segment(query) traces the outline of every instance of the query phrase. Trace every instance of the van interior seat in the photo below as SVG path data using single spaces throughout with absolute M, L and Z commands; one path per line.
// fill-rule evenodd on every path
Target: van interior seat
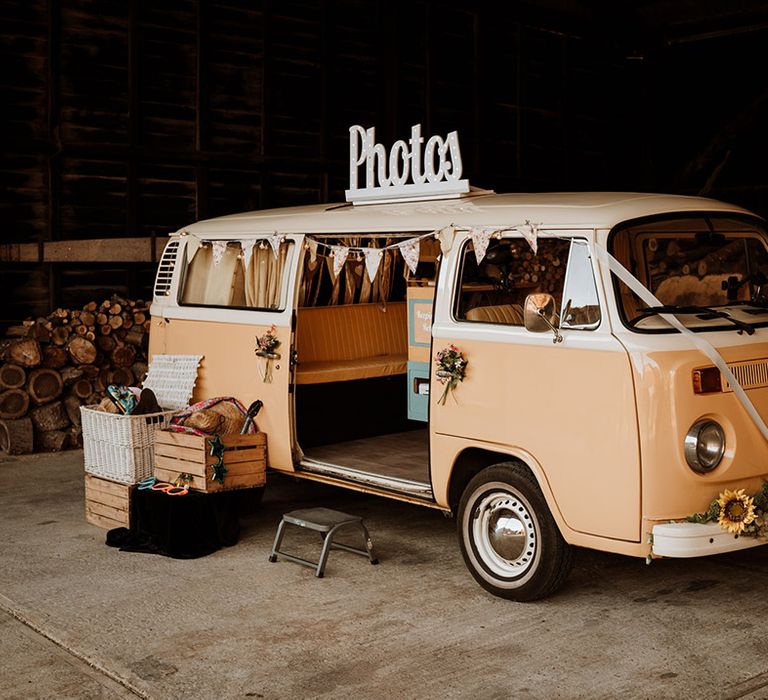
M 405 301 L 384 304 L 358 304 L 318 307 L 304 307 L 297 310 L 296 342 L 297 352 L 296 383 L 301 384 L 313 384 L 406 374 L 408 345 L 407 310 Z
M 466 319 L 472 321 L 510 325 L 524 325 L 523 308 L 517 304 L 502 304 L 504 305 L 486 306 L 482 306 L 471 309 L 466 312 Z

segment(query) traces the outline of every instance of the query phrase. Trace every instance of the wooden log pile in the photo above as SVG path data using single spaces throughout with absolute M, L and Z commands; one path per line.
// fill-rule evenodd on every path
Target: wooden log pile
M 562 293 L 566 263 L 568 256 L 568 241 L 552 241 L 550 245 L 540 245 L 537 255 L 533 254 L 526 243 L 517 243 L 512 250 L 514 261 L 512 272 L 513 280 L 517 285 L 557 295 Z
M 100 403 L 109 384 L 139 386 L 146 376 L 150 321 L 148 303 L 114 297 L 99 304 L 92 300 L 80 310 L 57 309 L 47 316 L 24 321 L 22 325 L 9 327 L 4 340 L 0 340 L 0 449 L 10 454 L 20 454 L 37 451 L 53 451 L 82 446 L 80 406 Z

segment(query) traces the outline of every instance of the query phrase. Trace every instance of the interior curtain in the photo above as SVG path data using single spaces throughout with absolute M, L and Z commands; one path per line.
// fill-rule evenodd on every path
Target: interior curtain
M 184 286 L 183 303 L 225 306 L 232 305 L 237 302 L 233 298 L 237 283 L 240 249 L 239 245 L 228 245 L 219 264 L 215 265 L 213 261 L 212 245 L 203 245 L 198 250 L 188 267 Z
M 278 255 L 275 256 L 271 246 L 262 247 L 257 244 L 254 248 L 249 268 L 245 273 L 245 304 L 250 307 L 271 309 L 279 308 L 281 292 L 283 271 L 285 267 L 288 250 L 288 246 L 284 244 L 280 246 Z

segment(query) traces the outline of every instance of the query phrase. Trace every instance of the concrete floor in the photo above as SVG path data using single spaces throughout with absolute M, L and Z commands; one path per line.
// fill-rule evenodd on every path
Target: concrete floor
M 477 586 L 466 571 L 457 546 L 453 522 L 434 511 L 284 478 L 273 479 L 259 513 L 244 519 L 241 543 L 202 559 L 183 561 L 152 555 L 119 552 L 104 545 L 104 532 L 84 522 L 82 454 L 71 453 L 0 460 L 0 698 L 115 698 L 122 697 L 185 698 L 680 698 L 685 697 L 768 698 L 768 595 L 768 548 L 700 560 L 663 560 L 646 567 L 643 561 L 580 550 L 572 576 L 561 594 L 539 603 L 520 604 L 494 599 Z M 279 515 L 291 508 L 322 504 L 365 516 L 382 563 L 375 568 L 355 555 L 333 551 L 323 580 L 315 579 L 310 570 L 286 561 L 271 564 L 266 561 Z M 297 530 L 290 543 L 307 557 L 317 552 L 319 539 Z

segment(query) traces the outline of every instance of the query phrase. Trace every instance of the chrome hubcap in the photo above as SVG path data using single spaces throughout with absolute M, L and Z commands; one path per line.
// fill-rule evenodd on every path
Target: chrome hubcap
M 502 507 L 491 513 L 488 524 L 490 545 L 498 555 L 509 561 L 517 560 L 524 552 L 526 543 L 526 532 L 524 524 L 517 518 L 513 512 Z
M 507 492 L 493 491 L 482 496 L 475 509 L 472 525 L 473 538 L 479 555 L 485 565 L 496 575 L 503 577 L 518 577 L 527 571 L 534 562 L 537 546 L 537 536 L 533 518 L 527 506 L 522 500 Z

